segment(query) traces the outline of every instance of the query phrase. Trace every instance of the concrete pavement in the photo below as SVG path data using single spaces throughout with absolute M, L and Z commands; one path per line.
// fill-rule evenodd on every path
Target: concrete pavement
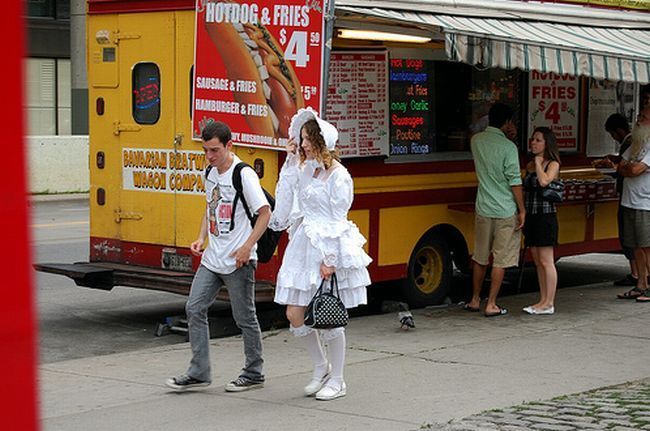
M 237 376 L 243 360 L 242 343 L 239 337 L 212 340 L 213 385 L 204 390 L 179 394 L 170 392 L 163 384 L 165 379 L 186 369 L 190 354 L 189 343 L 132 352 L 51 363 L 40 367 L 43 430 L 299 430 L 394 430 L 443 429 L 452 421 L 493 409 L 506 409 L 511 406 L 643 379 L 650 376 L 647 360 L 650 354 L 650 332 L 646 330 L 650 305 L 615 299 L 615 294 L 623 290 L 606 283 L 559 290 L 555 316 L 528 316 L 519 310 L 534 301 L 534 293 L 504 297 L 499 303 L 510 310 L 509 316 L 489 318 L 457 308 L 414 310 L 416 329 L 400 331 L 397 313 L 353 318 L 347 330 L 349 351 L 345 376 L 349 395 L 336 401 L 324 402 L 302 396 L 302 388 L 310 378 L 311 366 L 306 352 L 286 329 L 264 332 L 266 388 L 237 394 L 224 393 L 224 385 Z

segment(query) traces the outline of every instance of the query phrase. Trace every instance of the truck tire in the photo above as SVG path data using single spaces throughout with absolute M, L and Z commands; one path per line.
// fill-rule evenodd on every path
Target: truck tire
M 453 275 L 452 258 L 447 243 L 441 236 L 434 234 L 427 234 L 417 243 L 410 257 L 407 276 L 403 286 L 405 298 L 411 308 L 415 308 L 439 304 L 445 299 L 449 292 Z

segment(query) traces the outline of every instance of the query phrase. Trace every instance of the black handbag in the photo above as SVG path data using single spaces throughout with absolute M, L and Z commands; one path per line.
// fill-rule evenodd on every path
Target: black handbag
M 550 202 L 556 202 L 554 203 L 562 202 L 563 198 L 564 189 L 565 189 L 564 183 L 560 180 L 554 180 L 546 186 L 541 189 L 541 194 L 542 198 Z
M 335 273 L 330 278 L 330 283 L 329 290 L 325 289 L 326 279 L 322 280 L 319 288 L 305 310 L 304 324 L 315 329 L 329 329 L 346 326 L 349 321 L 349 316 L 346 308 L 339 296 L 338 284 Z

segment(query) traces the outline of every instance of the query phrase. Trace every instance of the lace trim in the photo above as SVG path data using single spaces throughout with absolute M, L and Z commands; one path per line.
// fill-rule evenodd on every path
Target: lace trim
M 324 257 L 323 262 L 326 266 L 333 267 L 337 268 L 338 264 L 338 258 L 337 256 L 333 254 L 329 254 Z

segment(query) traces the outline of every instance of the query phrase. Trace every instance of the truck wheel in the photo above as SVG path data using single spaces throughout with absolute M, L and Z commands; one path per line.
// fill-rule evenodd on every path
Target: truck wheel
M 430 234 L 423 237 L 417 244 L 409 261 L 407 277 L 404 283 L 404 293 L 410 306 L 414 308 L 440 304 L 446 297 L 450 289 L 453 271 L 451 254 L 444 239 L 434 234 Z

